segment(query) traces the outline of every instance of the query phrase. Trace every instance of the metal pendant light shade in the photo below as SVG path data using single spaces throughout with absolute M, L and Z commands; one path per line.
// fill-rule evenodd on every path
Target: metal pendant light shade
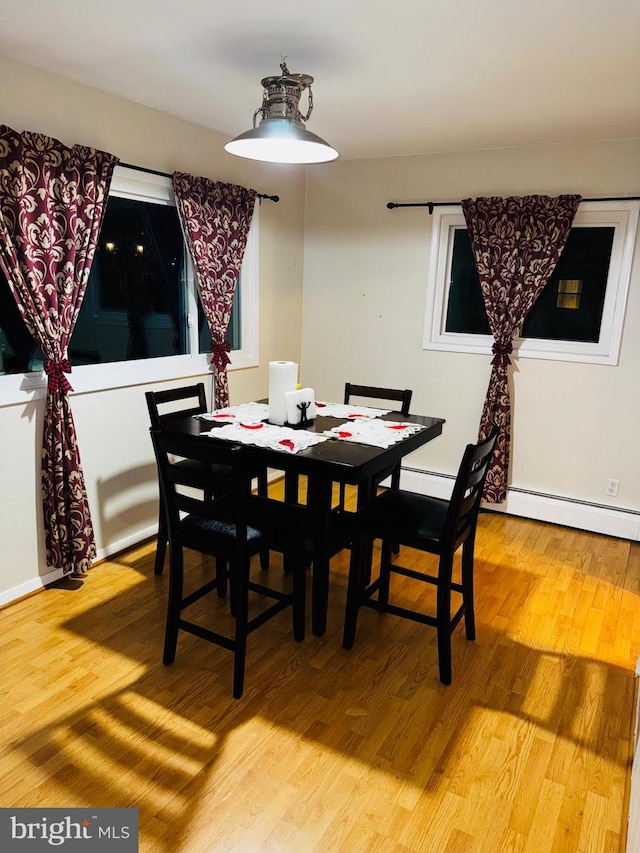
M 304 123 L 309 117 L 313 108 L 311 86 L 314 77 L 303 74 L 291 74 L 283 61 L 280 66 L 283 73 L 279 76 L 266 77 L 261 82 L 264 89 L 262 106 L 255 111 L 253 119 L 253 128 L 227 143 L 225 148 L 229 153 L 250 159 L 267 162 L 297 164 L 311 164 L 331 161 L 338 157 L 338 151 L 318 136 L 306 130 Z M 299 110 L 299 99 L 304 90 L 308 90 L 308 111 L 303 117 Z M 261 115 L 260 124 L 256 127 L 256 117 Z

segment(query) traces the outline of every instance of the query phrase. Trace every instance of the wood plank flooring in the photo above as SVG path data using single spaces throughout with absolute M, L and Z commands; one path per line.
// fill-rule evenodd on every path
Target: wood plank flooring
M 167 668 L 161 662 L 167 575 L 153 576 L 153 541 L 93 568 L 85 582 L 65 581 L 0 611 L 0 667 L 2 672 L 0 806 L 134 806 L 140 809 L 140 850 L 144 853 L 205 853 L 275 851 L 282 853 L 409 853 L 606 853 L 625 849 L 636 662 L 640 648 L 640 548 L 638 544 L 486 512 L 480 517 L 476 555 L 477 642 L 467 642 L 460 626 L 453 637 L 453 685 L 444 688 L 438 680 L 434 630 L 364 609 L 352 651 L 340 647 L 348 559 L 342 554 L 333 560 L 327 635 L 293 643 L 288 612 L 280 615 L 250 638 L 245 694 L 239 702 L 231 698 L 231 656 L 197 638 L 181 634 L 176 662 Z M 396 591 L 401 600 L 428 602 L 429 591 L 398 577 Z M 214 599 L 196 606 L 213 618 L 226 606 Z M 207 570 L 207 561 L 194 555 L 190 570 L 195 576 Z M 287 582 L 276 554 L 270 574 Z

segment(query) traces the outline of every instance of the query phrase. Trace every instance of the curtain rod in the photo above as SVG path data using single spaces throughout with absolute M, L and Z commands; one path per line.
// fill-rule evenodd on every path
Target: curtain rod
M 172 174 L 152 169 L 126 163 L 120 162 L 117 165 L 135 170 L 168 178 L 172 178 Z M 278 195 L 271 195 L 260 193 L 256 193 L 256 196 L 260 199 L 267 199 L 276 203 L 280 200 Z
M 386 206 L 389 209 L 412 207 L 427 207 L 430 216 L 433 212 L 434 207 L 456 205 L 460 205 L 462 201 L 446 201 L 434 202 L 430 201 L 428 202 L 404 203 L 388 202 Z M 626 197 L 587 198 L 583 198 L 582 201 L 587 202 L 627 201 L 636 200 L 640 200 L 640 196 L 628 196 Z

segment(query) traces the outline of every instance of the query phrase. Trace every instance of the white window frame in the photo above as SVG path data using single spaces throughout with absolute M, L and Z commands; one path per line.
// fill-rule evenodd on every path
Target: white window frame
M 190 354 L 75 366 L 69 378 L 76 394 L 209 374 L 209 354 L 198 352 L 197 296 L 192 264 L 190 260 L 186 265 Z M 241 314 L 241 348 L 230 352 L 228 371 L 258 366 L 259 301 L 259 204 L 256 204 L 242 265 Z M 110 195 L 154 203 L 175 206 L 175 198 L 170 177 L 116 165 L 110 188 Z M 0 405 L 8 405 L 43 396 L 46 392 L 46 376 L 42 370 L 33 372 L 0 376 Z
M 615 365 L 618 361 L 637 230 L 640 202 L 635 201 L 581 202 L 573 224 L 577 227 L 614 227 L 614 235 L 599 339 L 597 343 L 527 338 L 514 339 L 514 352 L 520 357 Z M 466 228 L 462 207 L 458 204 L 434 209 L 433 216 L 425 314 L 423 349 L 486 354 L 491 354 L 493 336 L 445 331 L 453 249 L 453 239 L 456 229 Z

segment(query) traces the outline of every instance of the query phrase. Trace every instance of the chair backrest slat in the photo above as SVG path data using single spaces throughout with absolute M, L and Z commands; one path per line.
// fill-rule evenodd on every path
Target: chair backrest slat
M 468 528 L 473 529 L 480 505 L 483 489 L 497 437 L 498 430 L 495 426 L 486 440 L 475 445 L 467 445 L 458 472 L 450 501 L 442 538 L 452 541 Z
M 352 402 L 352 397 L 361 397 L 392 402 L 398 402 L 401 404 L 397 411 L 404 415 L 408 415 L 412 396 L 412 390 L 408 389 L 397 389 L 353 384 L 345 382 L 344 404 Z
M 158 391 L 148 391 L 145 395 L 152 428 L 157 429 L 170 418 L 178 415 L 189 416 L 202 413 L 207 411 L 206 393 L 203 382 L 192 385 Z M 185 403 L 181 406 L 174 405 L 177 403 Z

